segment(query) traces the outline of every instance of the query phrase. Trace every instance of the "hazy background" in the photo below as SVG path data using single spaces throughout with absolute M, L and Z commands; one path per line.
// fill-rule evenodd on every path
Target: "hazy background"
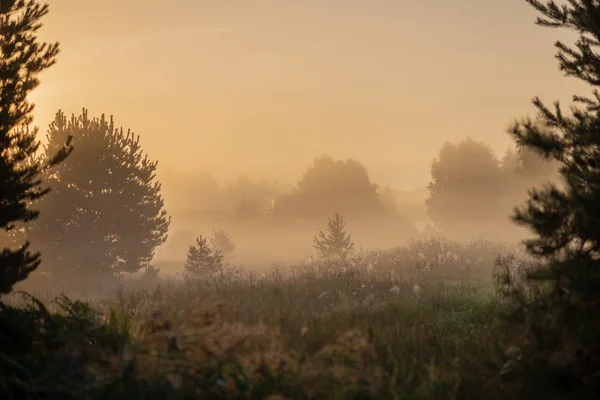
M 373 182 L 404 190 L 406 204 L 424 201 L 432 160 L 446 141 L 459 141 L 468 136 L 485 142 L 500 154 L 513 142 L 506 132 L 509 123 L 532 112 L 531 98 L 537 95 L 549 103 L 555 100 L 568 101 L 573 93 L 582 91 L 573 80 L 564 79 L 553 60 L 553 43 L 559 32 L 534 26 L 536 12 L 522 0 L 363 0 L 282 0 L 230 1 L 178 0 L 168 1 L 116 0 L 100 1 L 48 0 L 51 10 L 44 22 L 43 39 L 60 41 L 62 50 L 58 64 L 42 75 L 42 85 L 34 94 L 36 122 L 44 133 L 58 108 L 70 115 L 86 107 L 93 116 L 103 113 L 114 115 L 116 124 L 139 133 L 145 153 L 160 163 L 159 173 L 169 214 L 177 215 L 175 196 L 168 192 L 186 177 L 208 172 L 220 183 L 243 174 L 252 178 L 273 180 L 293 186 L 316 155 L 328 154 L 337 159 L 353 158 L 365 164 Z M 169 236 L 177 235 L 182 223 L 174 217 Z M 195 235 L 192 229 L 182 242 L 182 250 Z
M 42 87 L 35 94 L 37 123 L 44 130 L 59 107 L 69 115 L 87 106 L 93 116 L 100 113 L 114 114 L 117 123 L 140 133 L 145 151 L 166 169 L 207 169 L 218 177 L 237 175 L 242 170 L 248 174 L 293 182 L 317 154 L 326 153 L 339 158 L 353 157 L 366 164 L 375 182 L 408 189 L 424 186 L 428 182 L 430 163 L 444 141 L 461 139 L 468 135 L 484 141 L 500 151 L 511 142 L 504 132 L 511 117 L 523 116 L 535 94 L 547 101 L 570 99 L 576 82 L 563 79 L 552 59 L 557 32 L 534 26 L 535 13 L 523 0 L 367 0 L 362 1 L 322 0 L 239 0 L 182 0 L 164 1 L 120 0 L 94 1 L 48 0 L 52 10 L 45 20 L 44 39 L 61 41 L 62 51 L 58 64 L 44 74 Z

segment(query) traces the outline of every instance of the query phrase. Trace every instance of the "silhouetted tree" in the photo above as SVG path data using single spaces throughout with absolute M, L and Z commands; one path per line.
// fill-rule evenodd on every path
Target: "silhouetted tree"
M 344 259 L 354 250 L 354 244 L 352 240 L 351 235 L 347 234 L 345 230 L 346 224 L 342 216 L 336 213 L 328 219 L 327 229 L 326 232 L 319 230 L 319 235 L 314 237 L 314 247 L 321 258 L 330 258 L 334 257 Z
M 371 182 L 367 170 L 364 165 L 354 160 L 336 161 L 326 155 L 315 159 L 313 163 L 299 181 L 295 190 L 280 196 L 276 199 L 272 212 L 273 218 L 284 217 L 323 217 L 335 212 L 353 215 L 361 214 L 366 215 L 383 215 L 385 208 L 382 204 L 378 195 L 377 186 Z
M 245 176 L 241 176 L 227 185 L 225 189 L 226 196 L 235 204 L 236 211 L 236 216 L 242 219 L 252 219 L 260 216 L 265 215 L 270 200 L 282 193 L 282 188 L 278 183 L 265 180 L 253 180 Z
M 392 214 L 398 212 L 397 193 L 395 189 L 389 186 L 384 187 L 378 190 L 378 196 L 381 203 L 383 207 L 388 213 Z
M 224 255 L 232 253 L 236 248 L 236 244 L 235 244 L 231 235 L 227 230 L 223 229 L 213 230 L 213 234 L 210 239 L 210 242 L 213 248 L 220 251 Z
M 429 196 L 426 202 L 428 213 L 433 222 L 445 232 L 459 231 L 465 228 L 470 229 L 474 227 L 488 228 L 490 224 L 495 224 L 502 219 L 508 222 L 509 216 L 507 211 L 503 216 L 502 200 L 503 182 L 498 160 L 490 147 L 480 142 L 468 138 L 457 144 L 447 143 L 443 146 L 437 159 L 433 161 L 431 170 L 432 180 L 429 186 Z
M 219 272 L 223 269 L 223 256 L 220 250 L 216 249 L 211 249 L 206 238 L 200 235 L 196 240 L 196 245 L 191 245 L 188 251 L 186 262 L 184 266 L 186 274 L 191 277 L 205 277 L 213 275 Z
M 58 43 L 49 44 L 38 41 L 36 34 L 41 25 L 40 21 L 48 12 L 48 6 L 32 1 L 1 0 L 0 5 L 0 227 L 4 234 L 13 231 L 19 222 L 25 223 L 38 217 L 39 211 L 31 208 L 31 202 L 41 198 L 48 193 L 48 188 L 42 187 L 42 175 L 47 168 L 65 159 L 70 150 L 69 139 L 66 135 L 61 142 L 56 144 L 55 151 L 42 161 L 33 158 L 40 145 L 36 139 L 38 128 L 30 131 L 28 127 L 32 122 L 32 113 L 34 105 L 27 101 L 27 95 L 39 85 L 38 74 L 54 64 L 59 50 Z M 0 253 L 0 294 L 5 294 L 11 291 L 14 284 L 25 279 L 40 264 L 40 254 L 29 251 L 29 241 L 17 248 L 4 247 Z M 5 244 L 11 243 L 11 240 L 5 240 Z
M 157 163 L 149 160 L 142 152 L 138 136 L 115 127 L 113 119 L 90 119 L 85 108 L 82 114 L 68 119 L 60 110 L 49 128 L 44 156 L 48 157 L 69 136 L 73 136 L 73 142 L 76 149 L 70 157 L 59 165 L 48 178 L 54 193 L 39 204 L 44 213 L 27 233 L 38 240 L 47 256 L 43 264 L 55 277 L 62 279 L 110 277 L 123 273 L 135 273 L 152 259 L 156 247 L 165 241 L 170 221 L 164 209 L 160 183 L 155 180 Z
M 264 207 L 264 211 L 261 211 L 260 207 L 255 200 L 248 200 L 242 197 L 235 206 L 233 212 L 234 219 L 238 221 L 248 221 L 257 220 L 262 217 L 266 217 L 268 208 L 268 203 L 265 203 Z
M 526 206 L 516 209 L 514 217 L 515 222 L 531 229 L 537 237 L 525 242 L 528 252 L 539 260 L 538 267 L 527 269 L 527 282 L 538 289 L 537 295 L 527 301 L 523 291 L 509 292 L 522 304 L 520 310 L 528 322 L 537 352 L 534 357 L 528 359 L 530 371 L 543 372 L 548 379 L 543 382 L 534 381 L 528 376 L 523 379 L 537 388 L 547 389 L 558 398 L 568 398 L 561 390 L 570 389 L 569 398 L 596 398 L 600 392 L 600 323 L 598 317 L 600 313 L 600 94 L 594 89 L 593 98 L 573 97 L 580 107 L 573 107 L 570 117 L 564 114 L 557 101 L 552 111 L 537 98 L 533 101 L 541 115 L 542 128 L 529 119 L 516 123 L 512 131 L 518 145 L 523 146 L 559 163 L 564 188 L 550 183 L 543 188 L 531 190 Z M 562 71 L 596 87 L 600 86 L 600 57 L 596 49 L 600 44 L 600 2 L 593 0 L 571 0 L 564 6 L 527 0 L 544 17 L 537 20 L 538 25 L 574 29 L 580 34 L 574 49 L 557 41 L 559 63 Z M 540 397 L 545 397 L 543 393 L 537 392 Z

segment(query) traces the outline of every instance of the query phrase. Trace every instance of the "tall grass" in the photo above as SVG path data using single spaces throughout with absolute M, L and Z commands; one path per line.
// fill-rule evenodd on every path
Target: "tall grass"
M 519 346 L 520 336 L 497 317 L 499 301 L 492 280 L 492 269 L 496 255 L 508 249 L 488 241 L 463 245 L 437 238 L 429 238 L 389 251 L 361 253 L 348 263 L 313 260 L 259 275 L 237 270 L 204 279 L 156 282 L 152 287 L 123 287 L 105 296 L 88 299 L 92 306 L 84 319 L 90 322 L 72 329 L 73 334 L 84 331 L 82 348 L 94 350 L 96 355 L 77 359 L 80 364 L 75 370 L 58 355 L 69 346 L 45 347 L 42 353 L 54 363 L 54 371 L 68 378 L 62 385 L 78 398 L 241 398 L 338 399 L 493 399 L 507 398 L 506 386 L 501 379 L 513 355 L 507 350 Z M 27 398 L 63 398 L 64 390 L 54 395 L 51 388 L 58 384 L 59 378 L 49 378 L 48 389 L 40 386 L 40 395 Z M 63 302 L 54 309 L 60 315 L 74 315 Z M 14 392 L 14 384 L 4 384 L 5 399 Z M 41 366 L 32 374 L 39 376 L 48 372 Z M 62 330 L 59 337 L 68 338 L 70 333 Z

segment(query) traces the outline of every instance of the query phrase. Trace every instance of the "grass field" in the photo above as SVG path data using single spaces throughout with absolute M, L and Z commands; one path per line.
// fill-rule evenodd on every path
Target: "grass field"
M 4 388 L 18 398 L 99 398 L 114 399 L 161 398 L 186 399 L 190 398 L 387 399 L 481 399 L 512 398 L 501 378 L 508 369 L 521 337 L 498 317 L 500 301 L 491 278 L 495 256 L 507 248 L 485 241 L 464 245 L 431 237 L 391 251 L 358 255 L 350 263 L 313 261 L 259 275 L 231 269 L 221 275 L 202 280 L 159 280 L 146 285 L 131 282 L 110 293 L 79 298 L 82 302 L 63 299 L 58 303 L 44 300 L 49 312 L 39 311 L 41 304 L 31 309 L 10 340 L 24 342 L 35 351 L 19 352 L 17 347 L 8 355 L 10 362 L 21 366 L 24 373 L 4 378 Z M 15 294 L 12 302 L 24 304 L 22 298 Z M 35 390 L 48 394 L 35 397 Z M 12 311 L 26 312 L 20 306 Z M 20 392 L 34 397 L 19 397 Z

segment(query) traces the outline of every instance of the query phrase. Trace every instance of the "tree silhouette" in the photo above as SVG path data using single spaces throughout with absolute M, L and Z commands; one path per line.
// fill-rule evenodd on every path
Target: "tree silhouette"
M 59 50 L 58 43 L 50 44 L 37 41 L 36 33 L 41 26 L 40 20 L 49 12 L 48 6 L 40 4 L 36 1 L 13 1 L 0 1 L 0 174 L 0 228 L 7 234 L 11 233 L 19 222 L 25 223 L 38 217 L 39 211 L 31 207 L 31 202 L 41 198 L 48 193 L 49 189 L 41 186 L 43 171 L 65 159 L 70 150 L 69 137 L 64 137 L 61 143 L 57 143 L 54 154 L 49 155 L 45 161 L 33 159 L 40 145 L 36 138 L 38 129 L 29 130 L 34 105 L 27 101 L 28 94 L 39 85 L 38 74 L 54 64 Z M 15 249 L 4 247 L 0 253 L 0 294 L 5 294 L 10 292 L 14 284 L 25 279 L 40 264 L 40 254 L 29 251 L 29 241 Z
M 155 180 L 156 162 L 152 162 L 142 152 L 138 136 L 115 127 L 113 119 L 90 119 L 85 108 L 82 114 L 68 119 L 60 110 L 49 128 L 43 157 L 47 157 L 68 136 L 72 136 L 76 150 L 47 177 L 55 193 L 39 203 L 44 213 L 28 232 L 30 237 L 36 238 L 47 255 L 43 266 L 57 279 L 64 280 L 111 277 L 121 273 L 134 273 L 151 261 L 156 247 L 165 241 L 170 221 L 164 209 L 160 183 Z
M 253 200 L 248 200 L 245 198 L 241 198 L 234 207 L 233 212 L 233 216 L 236 221 L 256 221 L 262 217 L 266 217 L 266 213 L 268 205 L 269 204 L 265 204 L 263 212 L 259 207 L 257 201 Z
M 354 250 L 354 244 L 350 235 L 345 232 L 346 225 L 342 216 L 336 213 L 328 219 L 327 229 L 326 232 L 319 230 L 319 235 L 314 237 L 314 247 L 321 258 L 332 258 L 332 257 L 344 259 Z
M 224 189 L 225 194 L 233 204 L 236 219 L 243 220 L 247 220 L 256 219 L 265 215 L 271 199 L 281 194 L 282 190 L 280 185 L 276 182 L 272 182 L 265 180 L 253 180 L 245 176 L 240 176 L 232 182 L 228 183 Z
M 355 160 L 337 161 L 327 156 L 317 157 L 299 181 L 295 190 L 280 196 L 276 199 L 272 212 L 273 218 L 288 217 L 294 218 L 307 217 L 324 217 L 334 212 L 340 212 L 355 215 L 383 215 L 386 209 L 382 204 L 378 195 L 377 186 L 371 182 L 366 167 Z
M 559 163 L 561 175 L 564 179 L 563 188 L 550 183 L 541 189 L 533 189 L 525 206 L 515 209 L 514 220 L 519 224 L 530 228 L 537 236 L 525 242 L 528 252 L 539 260 L 539 267 L 527 270 L 527 281 L 539 289 L 537 297 L 522 304 L 521 312 L 526 316 L 537 351 L 533 368 L 538 371 L 547 365 L 553 371 L 551 381 L 532 383 L 539 387 L 549 386 L 551 390 L 557 390 L 556 382 L 576 392 L 571 398 L 595 398 L 600 391 L 600 382 L 597 377 L 600 366 L 600 326 L 597 319 L 600 313 L 600 94 L 595 89 L 592 98 L 574 96 L 575 103 L 570 116 L 564 114 L 558 102 L 550 110 L 536 97 L 533 102 L 541 114 L 541 126 L 530 119 L 517 122 L 511 131 L 518 145 L 523 146 Z M 590 0 L 570 0 L 567 5 L 559 6 L 552 2 L 544 4 L 538 1 L 527 0 L 543 17 L 537 20 L 538 25 L 574 29 L 580 34 L 574 49 L 557 41 L 559 65 L 562 71 L 596 87 L 600 86 L 600 57 L 595 49 L 600 45 L 600 2 Z M 523 299 L 522 292 L 511 293 L 520 303 Z
M 213 248 L 220 251 L 224 255 L 230 254 L 236 249 L 236 245 L 231 235 L 227 230 L 223 229 L 213 230 L 213 234 L 210 239 L 210 242 Z
M 478 227 L 488 227 L 502 219 L 508 222 L 509 212 L 501 207 L 502 203 L 503 183 L 498 159 L 489 146 L 468 138 L 457 144 L 446 143 L 442 148 L 437 159 L 432 164 L 431 170 L 432 180 L 429 186 L 429 196 L 426 202 L 429 216 L 436 225 L 444 231 L 453 233 L 465 228 Z
M 220 250 L 216 249 L 214 250 L 210 247 L 206 238 L 200 235 L 196 240 L 196 245 L 190 246 L 187 254 L 187 258 L 184 267 L 186 274 L 191 277 L 205 277 L 213 275 L 221 271 L 223 267 L 223 256 Z

